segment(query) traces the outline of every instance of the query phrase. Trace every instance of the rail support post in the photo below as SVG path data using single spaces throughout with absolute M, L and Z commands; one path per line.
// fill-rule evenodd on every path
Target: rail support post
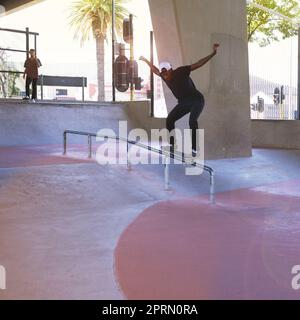
M 92 157 L 92 139 L 91 135 L 88 135 L 88 145 L 89 151 L 88 158 L 91 159 Z
M 215 201 L 215 183 L 214 172 L 210 172 L 210 202 L 213 204 L 217 203 Z
M 85 100 L 85 79 L 86 78 L 82 77 L 82 102 L 86 101 Z
M 164 170 L 165 186 L 165 191 L 169 191 L 170 189 L 169 172 L 169 167 L 170 161 L 169 157 L 165 156 Z
M 64 151 L 63 149 L 63 155 L 66 155 L 67 151 L 67 132 L 64 132 L 63 137 L 63 147 Z
M 129 148 L 129 144 L 127 140 L 127 155 L 126 153 L 127 161 L 127 168 L 130 172 L 132 170 L 131 161 L 130 163 Z
M 44 78 L 42 74 L 40 77 L 40 81 L 41 95 L 41 100 L 44 100 Z

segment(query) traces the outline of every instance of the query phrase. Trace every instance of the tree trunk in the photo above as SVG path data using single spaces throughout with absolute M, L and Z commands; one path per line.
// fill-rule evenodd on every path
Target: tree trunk
M 105 101 L 105 54 L 104 50 L 105 46 L 105 39 L 102 37 L 97 36 L 99 37 L 96 37 L 96 44 L 97 64 L 97 70 L 98 90 L 98 101 Z
M 3 75 L 3 79 L 1 76 L 0 78 L 2 93 L 4 98 L 8 97 L 7 96 L 6 88 L 5 83 L 6 85 L 6 80 L 7 80 L 4 74 Z

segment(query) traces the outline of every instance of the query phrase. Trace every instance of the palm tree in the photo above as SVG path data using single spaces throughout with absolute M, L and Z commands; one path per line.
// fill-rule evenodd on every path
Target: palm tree
M 97 67 L 98 91 L 98 101 L 104 101 L 105 99 L 104 85 L 105 63 L 105 41 L 110 30 L 111 30 L 112 18 L 112 0 L 79 0 L 74 3 L 71 8 L 70 21 L 70 25 L 75 28 L 75 38 L 81 38 L 81 46 L 87 40 L 89 40 L 91 33 L 96 41 Z M 123 19 L 129 15 L 129 12 L 125 6 L 128 0 L 115 0 L 115 26 L 116 34 L 120 34 L 123 24 Z

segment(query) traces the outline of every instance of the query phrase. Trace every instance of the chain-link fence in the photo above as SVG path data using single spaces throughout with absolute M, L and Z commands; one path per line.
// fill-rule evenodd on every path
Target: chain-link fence
M 296 84 L 288 85 L 282 85 L 282 83 L 270 81 L 264 78 L 262 78 L 252 75 L 250 75 L 251 115 L 251 119 L 259 119 L 282 120 L 294 120 L 298 118 L 297 109 L 297 91 Z

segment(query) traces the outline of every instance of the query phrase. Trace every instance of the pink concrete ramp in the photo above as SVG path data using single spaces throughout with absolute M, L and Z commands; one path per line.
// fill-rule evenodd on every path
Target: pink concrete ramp
M 300 290 L 294 290 L 292 284 L 293 278 L 292 267 L 300 264 L 300 181 L 291 181 L 257 188 L 239 190 L 217 194 L 217 205 L 211 205 L 202 197 L 159 203 L 147 209 L 128 227 L 119 240 L 115 253 L 115 265 L 116 277 L 125 296 L 130 299 L 300 299 Z
M 87 155 L 86 146 L 80 145 L 70 146 L 68 156 L 62 156 L 62 146 L 56 145 L 40 145 L 38 146 L 29 146 L 7 147 L 0 147 L 0 168 L 11 168 L 24 167 L 45 166 L 50 165 L 73 164 L 84 163 L 89 162 L 86 155 Z M 77 157 L 72 157 L 75 153 Z

